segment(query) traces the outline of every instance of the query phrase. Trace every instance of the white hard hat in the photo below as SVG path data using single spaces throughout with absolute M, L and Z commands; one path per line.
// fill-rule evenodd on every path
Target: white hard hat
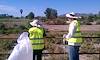
M 30 21 L 30 25 L 38 27 L 41 27 L 41 25 L 39 21 L 39 20 L 36 19 L 34 20 L 31 22 Z
M 79 18 L 81 17 L 77 17 L 75 13 L 74 12 L 70 12 L 72 13 L 66 14 L 66 17 L 71 18 Z
M 68 14 L 75 16 L 75 13 L 74 12 L 72 12 Z

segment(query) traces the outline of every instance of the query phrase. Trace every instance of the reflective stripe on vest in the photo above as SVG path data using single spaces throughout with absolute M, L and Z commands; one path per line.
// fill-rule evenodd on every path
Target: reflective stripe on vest
M 34 28 L 30 28 L 29 30 L 30 36 L 29 34 L 30 41 L 32 45 L 33 50 L 37 50 L 42 49 L 44 48 L 44 44 L 43 35 L 44 32 L 42 28 L 32 27 Z
M 77 43 L 82 43 L 82 38 L 76 38 L 81 36 L 80 27 L 80 23 L 76 20 L 72 21 L 78 25 L 76 25 L 77 27 L 76 31 L 72 37 L 73 38 L 69 38 L 68 41 L 68 42 Z

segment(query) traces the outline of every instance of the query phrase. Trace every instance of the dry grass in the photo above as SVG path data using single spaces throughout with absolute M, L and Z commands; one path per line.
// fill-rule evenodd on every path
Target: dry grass
M 61 53 L 66 51 L 62 48 L 64 47 L 61 47 L 62 45 L 62 39 L 54 39 L 57 37 L 62 37 L 64 33 L 68 33 L 66 32 L 68 28 L 68 26 L 64 25 L 47 25 L 45 26 L 48 30 L 47 35 L 49 37 L 55 37 L 53 38 L 47 38 L 45 39 L 46 43 L 45 42 L 46 49 L 48 52 L 53 53 Z M 89 38 L 90 39 L 83 39 L 85 40 L 81 48 L 80 47 L 80 52 L 99 52 L 99 49 L 96 49 L 96 47 L 99 48 L 97 47 L 98 45 L 97 43 L 95 46 L 94 42 L 97 42 L 93 39 Z M 84 25 L 86 26 L 82 26 L 81 30 L 82 30 L 84 35 L 86 36 L 94 36 L 93 34 L 95 34 L 95 31 L 99 31 L 100 29 L 100 25 L 94 26 L 96 25 L 91 26 L 93 25 L 87 25 L 89 26 Z M 60 55 L 61 54 L 57 55 L 53 54 L 53 55 L 48 54 L 47 56 L 46 54 L 44 58 L 43 56 L 43 59 L 48 60 L 67 60 L 68 59 L 67 55 L 62 54 Z M 80 55 L 80 60 L 84 60 L 82 59 L 87 60 L 99 60 L 99 59 L 98 55 Z M 16 37 L 17 39 L 18 35 L 19 34 L 10 34 L 8 35 L 0 35 L 0 37 L 8 38 L 12 38 Z M 85 35 L 84 31 L 88 31 L 86 33 L 86 35 Z M 100 42 L 98 39 L 99 44 L 100 46 Z M 57 32 L 60 31 L 62 32 Z

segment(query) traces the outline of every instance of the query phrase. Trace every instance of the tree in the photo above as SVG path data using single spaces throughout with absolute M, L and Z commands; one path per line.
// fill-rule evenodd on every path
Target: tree
M 20 9 L 21 17 L 22 18 L 23 9 Z
M 57 18 L 57 10 L 51 8 L 47 8 L 44 13 L 48 19 L 50 19 Z
M 35 13 L 31 12 L 25 17 L 32 20 L 33 18 L 34 20 L 34 14 Z
M 99 10 L 97 17 L 99 20 L 100 18 L 100 12 Z
M 88 22 L 93 22 L 94 20 L 94 15 L 93 17 L 92 15 L 88 17 Z
M 8 14 L 0 14 L 0 18 L 7 18 L 8 16 Z
M 100 15 L 100 10 L 98 13 L 99 17 Z

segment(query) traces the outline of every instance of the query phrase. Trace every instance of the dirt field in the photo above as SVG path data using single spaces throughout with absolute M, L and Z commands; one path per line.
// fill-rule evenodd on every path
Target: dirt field
M 68 25 L 44 25 L 45 28 L 49 31 L 68 31 Z M 94 32 L 98 31 L 96 32 L 100 31 L 100 25 L 82 25 L 81 27 L 81 31 L 85 32 L 83 31 L 88 32 Z M 0 35 L 0 38 L 16 38 L 20 35 L 16 34 L 3 35 L 4 34 Z
M 56 31 L 64 31 L 68 30 L 68 25 L 44 25 L 46 29 Z M 100 25 L 81 25 L 81 31 L 88 31 L 92 32 L 93 30 L 93 32 L 98 31 L 100 31 Z

